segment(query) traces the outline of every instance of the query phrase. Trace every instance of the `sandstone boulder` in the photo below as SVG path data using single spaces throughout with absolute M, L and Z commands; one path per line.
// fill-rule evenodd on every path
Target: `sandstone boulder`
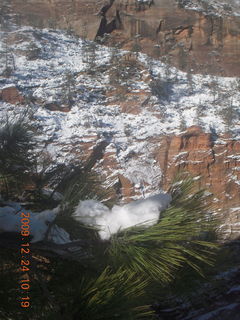
M 12 104 L 23 104 L 24 102 L 24 98 L 16 87 L 7 87 L 9 88 L 5 88 L 0 91 L 0 99 L 5 102 Z

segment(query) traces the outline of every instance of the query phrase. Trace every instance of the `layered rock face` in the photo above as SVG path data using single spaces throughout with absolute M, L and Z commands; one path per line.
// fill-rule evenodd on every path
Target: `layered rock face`
M 124 0 L 95 1 L 71 0 L 28 0 L 11 0 L 9 4 L 17 16 L 18 23 L 26 23 L 40 27 L 51 27 L 64 28 L 86 38 L 93 40 L 98 36 L 102 37 L 105 32 L 111 34 L 111 39 L 107 40 L 106 44 L 120 43 L 122 48 L 142 51 L 154 57 L 166 57 L 167 61 L 183 70 L 193 70 L 190 72 L 219 74 L 229 76 L 240 76 L 240 55 L 239 51 L 240 41 L 240 17 L 228 15 L 221 16 L 180 8 L 174 0 L 162 0 L 146 1 Z
M 171 136 L 164 136 L 154 140 L 155 148 L 152 154 L 162 170 L 162 177 L 161 188 L 167 190 L 175 176 L 180 172 L 185 173 L 189 173 L 196 178 L 196 184 L 200 189 L 203 188 L 208 192 L 212 200 L 212 205 L 211 210 L 218 212 L 218 216 L 222 216 L 224 223 L 221 227 L 223 234 L 229 235 L 233 238 L 238 237 L 240 229 L 239 225 L 240 209 L 239 205 L 240 201 L 240 141 L 234 140 L 228 135 L 224 134 L 215 141 L 216 136 L 214 134 L 204 133 L 200 127 L 192 126 L 182 134 Z M 140 192 L 128 179 L 120 174 L 118 176 L 119 182 L 117 190 L 126 201 L 130 199 Z M 119 168 L 115 157 L 113 153 L 105 153 L 101 165 L 116 172 Z
M 179 172 L 188 172 L 194 176 L 199 178 L 197 180 L 200 188 L 207 189 L 213 196 L 212 208 L 216 209 L 222 213 L 225 225 L 222 225 L 222 231 L 231 235 L 233 238 L 238 236 L 240 231 L 239 224 L 239 216 L 240 210 L 239 206 L 240 200 L 240 141 L 231 139 L 227 134 L 223 135 L 215 142 L 214 134 L 204 133 L 199 127 L 193 126 L 181 135 L 164 138 L 164 143 L 165 149 L 159 152 L 158 159 L 160 165 L 164 173 L 163 185 L 167 188 L 172 178 Z
M 199 187 L 208 188 L 212 193 L 216 195 L 217 199 L 222 202 L 222 207 L 228 207 L 240 200 L 239 185 L 236 181 L 240 179 L 240 142 L 236 140 L 232 140 L 228 135 L 222 135 L 215 144 L 214 140 L 214 136 L 209 133 L 204 133 L 197 125 L 189 128 L 186 132 L 180 135 L 165 138 L 164 145 L 166 145 L 165 152 L 160 151 L 158 159 L 160 165 L 164 172 L 165 178 L 163 184 L 167 186 L 175 174 L 180 171 L 186 171 L 192 174 L 192 175 L 202 177 L 199 181 Z

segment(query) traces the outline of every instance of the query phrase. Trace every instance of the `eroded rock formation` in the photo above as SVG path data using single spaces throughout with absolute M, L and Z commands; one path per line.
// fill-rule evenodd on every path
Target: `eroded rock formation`
M 164 172 L 163 184 L 166 188 L 171 180 L 177 172 L 182 171 L 188 172 L 194 176 L 199 177 L 199 187 L 208 189 L 214 196 L 214 201 L 217 207 L 222 209 L 237 206 L 240 202 L 240 187 L 239 183 L 240 177 L 240 141 L 234 140 L 227 134 L 223 135 L 216 140 L 214 134 L 204 133 L 199 127 L 193 126 L 179 136 L 173 136 L 168 138 L 166 151 L 159 154 L 158 160 L 160 165 Z
M 172 0 L 137 1 L 133 0 L 86 1 L 80 0 L 28 0 L 12 0 L 8 3 L 16 14 L 16 21 L 23 24 L 27 23 L 40 27 L 52 27 L 63 28 L 92 40 L 98 36 L 102 37 L 106 33 L 111 34 L 111 38 L 104 42 L 110 45 L 119 43 L 123 49 L 139 50 L 155 57 L 166 57 L 167 61 L 184 70 L 191 70 L 197 72 L 219 74 L 230 76 L 240 76 L 240 55 L 239 51 L 240 41 L 240 17 L 228 15 L 220 16 L 181 8 L 177 6 L 176 1 Z

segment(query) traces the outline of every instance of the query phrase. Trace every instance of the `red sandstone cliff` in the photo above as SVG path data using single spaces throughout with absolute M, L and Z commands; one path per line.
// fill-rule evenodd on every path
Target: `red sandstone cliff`
M 2 12 L 12 10 L 16 15 L 17 23 L 28 24 L 40 27 L 51 27 L 64 28 L 74 32 L 80 36 L 92 39 L 105 33 L 111 33 L 111 39 L 106 42 L 110 44 L 118 42 L 123 48 L 132 49 L 137 48 L 150 55 L 156 57 L 166 56 L 168 61 L 184 70 L 192 69 L 196 72 L 221 74 L 229 76 L 240 76 L 240 53 L 239 49 L 240 41 L 240 16 L 220 16 L 179 8 L 174 0 L 155 0 L 145 4 L 132 0 L 87 1 L 79 0 L 17 0 L 9 0 L 8 5 L 2 8 Z
M 233 238 L 239 234 L 240 194 L 240 141 L 234 140 L 226 134 L 221 136 L 215 141 L 214 135 L 209 133 L 204 133 L 200 127 L 193 126 L 183 133 L 179 135 L 161 137 L 155 141 L 155 145 L 154 156 L 160 167 L 163 173 L 162 184 L 163 189 L 167 190 L 174 176 L 179 172 L 187 172 L 196 178 L 199 188 L 203 188 L 212 194 L 212 209 L 223 216 L 224 225 L 222 227 L 223 232 L 230 233 Z M 139 192 L 129 180 L 120 173 L 118 177 L 119 182 L 118 189 L 125 201 L 130 199 Z M 102 166 L 109 170 L 114 170 L 117 172 L 119 168 L 114 153 L 104 153 L 103 158 Z

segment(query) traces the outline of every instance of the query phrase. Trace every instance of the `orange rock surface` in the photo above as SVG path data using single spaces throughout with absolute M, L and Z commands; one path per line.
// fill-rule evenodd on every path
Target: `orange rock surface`
M 81 36 L 93 40 L 97 35 L 101 36 L 105 33 L 111 33 L 111 38 L 107 45 L 119 42 L 123 48 L 132 50 L 137 44 L 139 50 L 157 58 L 165 55 L 169 62 L 184 70 L 192 70 L 196 72 L 218 74 L 229 76 L 240 76 L 240 54 L 239 50 L 240 42 L 240 16 L 218 16 L 179 8 L 174 0 L 155 0 L 148 4 L 139 4 L 134 0 L 85 1 L 81 0 L 10 0 L 11 10 L 15 11 L 18 23 L 29 24 L 40 27 L 64 28 Z
M 5 88 L 0 91 L 0 100 L 4 100 L 2 101 L 13 104 L 22 104 L 24 102 L 24 98 L 21 94 L 16 87 L 7 87 L 9 88 Z

